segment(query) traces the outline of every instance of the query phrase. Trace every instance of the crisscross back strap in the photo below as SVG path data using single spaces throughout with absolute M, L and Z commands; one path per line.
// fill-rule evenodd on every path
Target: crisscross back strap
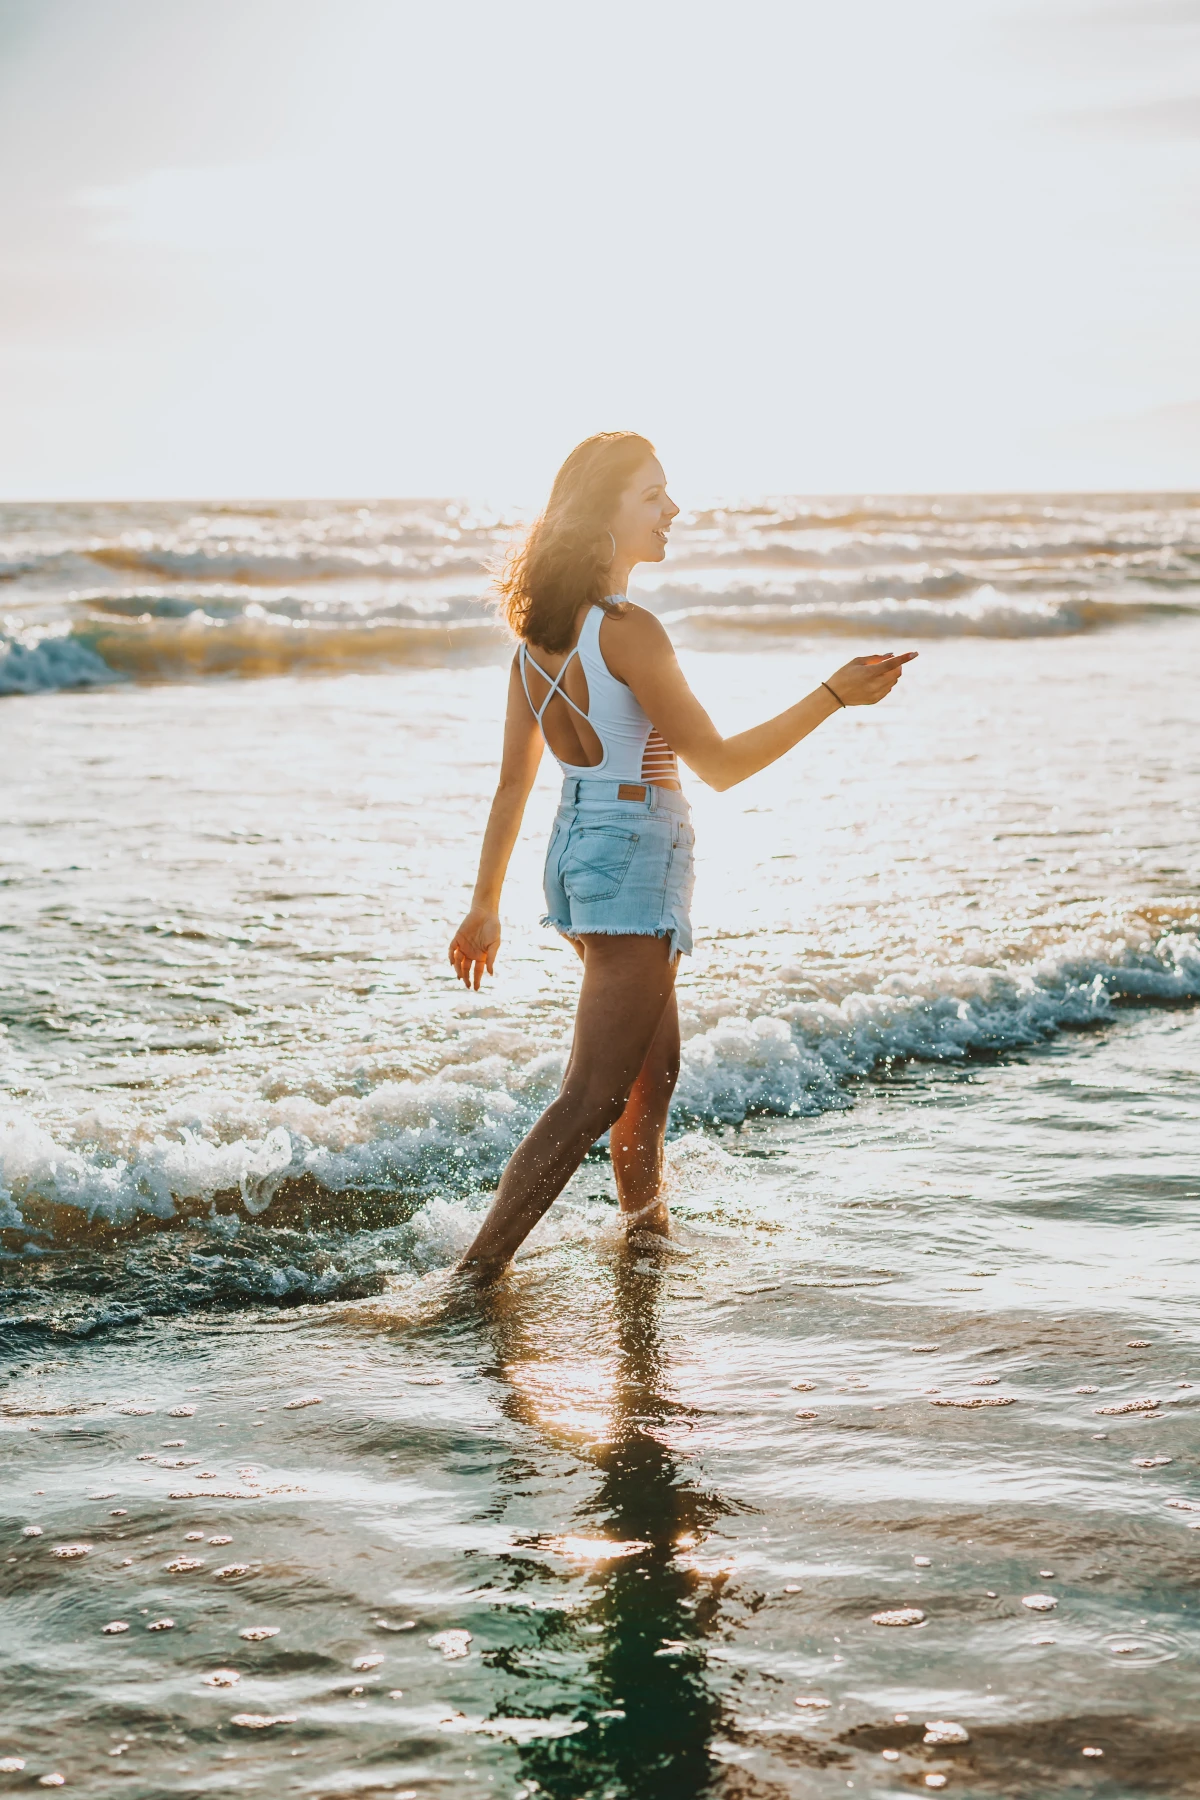
M 571 661 L 579 655 L 578 644 L 573 648 L 565 659 L 557 675 L 553 678 L 528 653 L 526 643 L 522 640 L 519 646 L 518 656 L 522 682 L 527 700 L 539 725 L 543 725 L 543 716 L 550 701 L 557 692 L 584 721 L 589 721 L 589 714 L 576 704 L 561 685 Z M 527 662 L 549 685 L 540 707 L 535 705 L 529 690 L 526 671 Z

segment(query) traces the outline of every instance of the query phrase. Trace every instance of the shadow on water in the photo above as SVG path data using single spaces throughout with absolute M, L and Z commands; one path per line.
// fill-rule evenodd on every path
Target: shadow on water
M 694 1423 L 694 1413 L 671 1397 L 671 1369 L 660 1318 L 662 1275 L 656 1266 L 626 1254 L 613 1259 L 612 1319 L 615 1355 L 603 1437 L 585 1452 L 600 1476 L 595 1490 L 576 1516 L 586 1544 L 598 1552 L 586 1585 L 590 1597 L 568 1610 L 535 1611 L 533 1641 L 488 1655 L 492 1665 L 521 1680 L 503 1695 L 496 1716 L 531 1717 L 531 1683 L 538 1693 L 536 1716 L 566 1710 L 587 1729 L 520 1745 L 522 1775 L 556 1800 L 686 1799 L 711 1793 L 720 1770 L 710 1748 L 723 1727 L 723 1706 L 708 1678 L 706 1641 L 718 1627 L 724 1575 L 705 1575 L 690 1562 L 694 1545 L 715 1520 L 736 1507 L 689 1477 L 687 1456 L 671 1442 Z M 520 1379 L 519 1370 L 537 1357 L 543 1304 L 509 1290 L 485 1298 L 485 1319 L 509 1393 L 500 1404 L 512 1420 L 552 1438 L 555 1430 Z

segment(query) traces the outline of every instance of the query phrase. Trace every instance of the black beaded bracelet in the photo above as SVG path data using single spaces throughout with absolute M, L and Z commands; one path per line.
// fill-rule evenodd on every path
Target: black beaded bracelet
M 838 703 L 839 707 L 845 709 L 845 704 L 827 682 L 823 681 L 819 684 L 826 688 Z

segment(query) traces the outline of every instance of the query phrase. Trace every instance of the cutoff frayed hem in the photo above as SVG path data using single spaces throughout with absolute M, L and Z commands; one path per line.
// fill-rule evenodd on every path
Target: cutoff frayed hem
M 680 945 L 680 928 L 661 927 L 650 931 L 639 926 L 623 927 L 589 927 L 586 932 L 573 930 L 548 914 L 541 917 L 540 924 L 553 928 L 566 938 L 573 941 L 586 935 L 637 936 L 665 937 L 669 938 L 669 956 L 672 960 L 683 954 L 691 954 L 691 948 Z

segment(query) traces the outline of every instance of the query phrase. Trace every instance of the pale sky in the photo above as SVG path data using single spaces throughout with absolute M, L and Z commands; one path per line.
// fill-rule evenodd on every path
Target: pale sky
M 764 493 L 1200 486 L 1200 0 L 409 0 L 0 0 L 0 498 L 460 494 L 501 503 L 537 500 L 569 446 L 592 430 L 632 426 L 657 441 L 680 503 Z

